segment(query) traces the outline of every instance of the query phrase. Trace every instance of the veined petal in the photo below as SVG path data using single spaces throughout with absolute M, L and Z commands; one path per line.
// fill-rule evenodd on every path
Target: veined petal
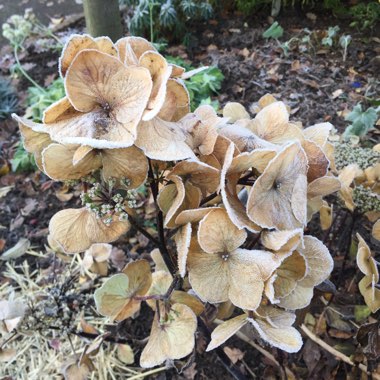
M 139 65 L 148 69 L 152 77 L 153 85 L 149 100 L 147 106 L 146 110 L 144 111 L 143 118 L 144 121 L 150 120 L 157 115 L 164 103 L 166 95 L 167 82 L 171 74 L 172 69 L 168 64 L 166 60 L 162 55 L 157 52 L 151 51 L 145 51 L 141 56 L 139 60 Z
M 89 174 L 93 171 L 99 169 L 101 166 L 101 161 L 99 156 L 93 151 L 85 156 L 75 165 L 73 163 L 73 159 L 79 145 L 66 145 L 54 143 L 46 147 L 42 152 L 43 170 L 49 177 L 57 181 L 61 181 L 79 179 Z
M 136 188 L 146 181 L 148 170 L 148 162 L 145 156 L 141 150 L 134 146 L 118 149 L 105 149 L 101 151 L 103 169 L 102 174 L 104 179 L 113 178 L 119 178 L 117 179 L 127 178 L 131 181 L 130 188 Z
M 211 211 L 200 221 L 198 231 L 198 240 L 201 247 L 205 252 L 212 253 L 229 253 L 241 246 L 245 241 L 247 237 L 247 233 L 243 230 L 238 229 L 230 220 L 227 213 L 224 209 L 216 209 Z
M 122 221 L 114 220 L 110 226 L 106 226 L 102 221 L 96 218 L 95 214 L 85 208 L 78 209 L 66 209 L 60 211 L 54 215 L 49 224 L 49 231 L 52 239 L 56 241 L 63 249 L 67 253 L 73 253 L 82 252 L 89 248 L 93 243 L 108 243 L 117 240 L 123 234 L 127 232 L 130 226 L 127 221 Z
M 137 130 L 137 137 L 135 143 L 149 158 L 164 161 L 175 161 L 195 157 L 195 156 L 191 148 L 186 144 L 186 136 L 181 127 L 180 123 L 168 122 L 157 117 L 149 121 L 140 123 Z
M 224 343 L 238 331 L 248 322 L 246 313 L 238 316 L 224 322 L 218 326 L 214 329 L 211 335 L 211 340 L 206 350 L 206 351 L 210 351 L 218 347 Z
M 303 226 L 306 221 L 306 174 L 308 169 L 306 156 L 301 146 L 297 143 L 293 143 L 284 147 L 270 162 L 264 171 L 256 181 L 253 186 L 248 197 L 247 208 L 247 213 L 250 219 L 261 227 L 270 228 L 275 228 L 280 230 L 297 228 Z
M 266 251 L 238 249 L 229 255 L 226 261 L 229 269 L 229 290 L 228 292 L 229 298 L 234 305 L 243 309 L 254 310 L 259 306 L 262 299 L 264 288 L 264 283 L 272 274 L 279 264 L 273 257 L 272 253 Z

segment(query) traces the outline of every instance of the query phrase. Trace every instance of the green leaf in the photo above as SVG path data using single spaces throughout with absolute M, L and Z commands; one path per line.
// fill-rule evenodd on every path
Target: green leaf
M 371 310 L 365 305 L 355 305 L 354 311 L 355 321 L 357 322 L 361 322 L 371 315 Z
M 357 104 L 353 109 L 344 119 L 353 123 L 345 129 L 344 136 L 345 138 L 349 138 L 349 136 L 355 135 L 361 137 L 367 134 L 369 130 L 373 128 L 376 122 L 379 110 L 372 107 L 370 107 L 365 111 L 363 111 L 361 104 Z
M 282 37 L 284 32 L 283 28 L 281 27 L 277 21 L 276 21 L 265 31 L 263 32 L 262 36 L 267 39 L 271 38 L 276 39 Z

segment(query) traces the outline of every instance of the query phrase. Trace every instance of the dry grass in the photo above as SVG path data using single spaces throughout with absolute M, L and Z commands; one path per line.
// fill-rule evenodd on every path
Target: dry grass
M 0 347 L 4 349 L 14 349 L 16 354 L 11 361 L 0 363 L 0 378 L 8 376 L 18 380 L 31 380 L 63 379 L 61 368 L 66 359 L 75 353 L 79 357 L 84 347 L 89 341 L 74 335 L 67 336 L 64 331 L 56 330 L 50 330 L 39 332 L 32 329 L 26 330 L 19 329 L 15 332 L 0 335 Z M 49 285 L 42 285 L 46 279 L 46 270 L 37 270 L 31 271 L 26 259 L 21 265 L 16 266 L 11 261 L 6 263 L 6 268 L 2 275 L 6 281 L 0 287 L 0 300 L 21 299 L 28 303 L 45 293 Z M 117 345 L 110 343 L 103 343 L 98 353 L 93 360 L 95 368 L 88 379 L 106 380 L 113 379 L 140 379 L 165 370 L 165 366 L 144 372 L 138 367 L 126 366 L 117 356 Z M 86 310 L 85 321 L 101 330 L 105 322 L 104 318 L 100 318 L 91 310 Z M 80 260 L 75 256 L 64 265 L 71 271 L 78 273 Z M 47 255 L 31 250 L 26 254 L 36 256 L 37 260 Z M 80 316 L 78 312 L 75 322 L 80 330 Z

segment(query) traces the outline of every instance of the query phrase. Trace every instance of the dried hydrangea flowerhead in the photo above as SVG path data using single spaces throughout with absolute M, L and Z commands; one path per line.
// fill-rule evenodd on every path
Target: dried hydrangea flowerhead
M 187 306 L 183 304 L 176 303 L 170 307 L 169 313 L 163 308 L 159 315 L 157 311 L 154 317 L 148 342 L 141 354 L 140 365 L 145 368 L 153 367 L 163 363 L 167 360 L 173 360 L 180 359 L 188 355 L 193 351 L 195 344 L 195 333 L 197 326 L 197 321 L 196 316 L 192 310 Z
M 289 310 L 299 309 L 308 306 L 313 296 L 313 288 L 318 285 L 328 278 L 333 268 L 333 260 L 326 246 L 316 238 L 312 236 L 304 236 L 298 245 L 296 249 L 289 254 L 285 254 L 285 258 L 275 272 L 272 278 L 266 285 L 265 293 L 272 303 Z M 291 238 L 287 244 L 291 243 Z
M 263 228 L 290 229 L 306 226 L 307 180 L 307 174 L 308 166 L 306 154 L 299 143 L 293 143 L 284 147 L 269 163 L 262 174 L 258 178 L 255 182 L 250 192 L 247 204 L 247 213 L 250 219 Z
M 204 301 L 212 303 L 218 303 L 230 300 L 234 305 L 243 309 L 254 310 L 258 307 L 261 301 L 264 288 L 264 282 L 268 279 L 279 264 L 275 257 L 268 251 L 250 250 L 238 248 L 245 242 L 247 234 L 244 230 L 240 230 L 231 222 L 226 211 L 222 209 L 213 209 L 199 222 L 198 235 L 198 244 L 190 245 L 187 260 L 190 284 L 197 295 Z

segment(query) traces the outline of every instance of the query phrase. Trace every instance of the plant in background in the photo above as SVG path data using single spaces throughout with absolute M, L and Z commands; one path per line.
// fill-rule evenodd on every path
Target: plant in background
M 118 323 L 149 310 L 140 308 L 144 302 L 153 310 L 152 327 L 140 357 L 141 367 L 151 367 L 179 360 L 192 354 L 199 323 L 209 329 L 215 327 L 205 310 L 206 303 L 213 304 L 216 309 L 229 308 L 231 312 L 224 315 L 222 324 L 213 330 L 207 351 L 217 348 L 245 325 L 264 342 L 288 352 L 296 352 L 302 347 L 302 337 L 294 325 L 296 310 L 306 307 L 312 299 L 315 287 L 322 283 L 332 271 L 333 261 L 327 248 L 320 240 L 303 233 L 312 214 L 320 210 L 323 197 L 340 189 L 340 183 L 330 170 L 331 148 L 328 138 L 332 126 L 327 122 L 302 129 L 289 120 L 290 114 L 285 104 L 268 95 L 259 100 L 260 110 L 253 120 L 241 104 L 227 103 L 220 118 L 210 106 L 199 106 L 191 113 L 189 94 L 181 80 L 195 74 L 169 62 L 145 39 L 130 37 L 123 38 L 112 45 L 104 38 L 95 40 L 88 36 L 73 36 L 62 53 L 60 72 L 65 81 L 66 96 L 47 108 L 42 124 L 14 115 L 24 136 L 26 148 L 33 154 L 38 165 L 51 178 L 58 181 L 76 181 L 81 191 L 82 207 L 62 210 L 55 214 L 49 223 L 50 241 L 66 254 L 77 255 L 90 249 L 95 244 L 115 241 L 134 227 L 144 235 L 155 248 L 151 254 L 154 265 L 144 259 L 131 260 L 122 271 L 107 278 L 96 290 L 94 296 L 96 308 L 106 319 L 96 329 L 103 330 L 110 321 Z M 156 211 L 156 230 L 151 232 L 144 229 L 137 212 L 136 189 L 143 184 L 149 187 Z M 73 375 L 81 373 L 81 366 L 88 363 L 90 354 L 85 346 L 83 355 L 74 358 L 69 369 Z M 103 263 L 101 274 L 107 274 L 107 258 L 97 254 L 95 259 Z M 91 279 L 96 271 L 93 252 L 90 265 L 85 265 L 83 271 L 92 270 Z M 217 89 L 213 80 L 206 76 L 207 88 Z M 100 330 L 97 349 L 102 344 L 104 336 Z M 86 41 L 95 45 L 90 49 L 82 48 Z M 112 339 L 111 329 L 106 340 Z M 241 191 L 248 196 L 239 197 Z
M 4 78 L 0 76 L 0 120 L 4 120 L 10 118 L 12 113 L 17 112 L 18 108 L 18 98 L 15 91 L 10 82 Z
M 156 35 L 165 36 L 176 39 L 182 38 L 190 28 L 188 23 L 199 20 L 202 21 L 209 19 L 213 14 L 213 9 L 208 1 L 200 0 L 127 0 L 123 2 L 133 9 L 133 16 L 128 21 L 129 30 L 134 34 L 144 36 L 149 36 L 152 42 L 156 40 Z
M 334 41 L 337 37 L 337 35 L 340 29 L 339 26 L 333 26 L 335 27 L 330 27 L 328 28 L 326 37 L 323 38 L 321 42 L 323 44 L 321 45 L 332 47 L 334 43 Z
M 268 29 L 263 32 L 262 36 L 267 39 L 271 38 L 276 40 L 281 37 L 283 36 L 284 31 L 277 21 L 275 21 Z
M 13 172 L 18 173 L 23 173 L 34 172 L 37 168 L 33 155 L 27 152 L 24 148 L 21 142 L 18 142 L 15 153 L 14 154 L 12 159 L 11 160 L 11 167 Z
M 39 87 L 32 86 L 28 88 L 27 105 L 26 113 L 26 117 L 31 119 L 36 122 L 42 122 L 43 112 L 52 104 L 59 100 L 65 96 L 64 84 L 62 78 L 58 78 L 51 83 L 47 88 L 42 91 Z
M 190 96 L 190 101 L 191 111 L 193 111 L 200 105 L 211 105 L 215 110 L 219 110 L 219 104 L 217 100 L 211 100 L 211 96 L 217 95 L 221 87 L 224 76 L 220 69 L 216 67 L 208 67 L 197 73 L 191 76 L 187 79 L 185 79 L 185 84 Z M 169 62 L 183 67 L 188 71 L 197 70 L 191 65 L 186 63 L 182 58 L 167 56 L 166 58 Z
M 351 43 L 352 39 L 353 38 L 349 35 L 342 35 L 339 40 L 339 43 L 343 50 L 343 62 L 345 62 L 346 61 L 348 45 Z
M 28 37 L 32 34 L 36 34 L 43 37 L 50 37 L 54 39 L 56 43 L 55 46 L 61 49 L 62 44 L 58 38 L 53 34 L 49 28 L 40 23 L 33 13 L 29 10 L 26 10 L 24 16 L 16 15 L 12 15 L 2 26 L 2 34 L 9 42 L 13 49 L 17 69 L 33 86 L 38 88 L 42 93 L 45 90 L 35 82 L 24 69 L 20 63 L 18 53 L 19 55 L 20 50 L 24 50 L 24 43 L 27 37 Z
M 346 129 L 343 136 L 347 139 L 351 136 L 355 136 L 362 137 L 366 135 L 371 129 L 373 129 L 378 118 L 378 115 L 380 111 L 380 107 L 375 108 L 371 106 L 364 111 L 361 104 L 357 104 L 350 113 L 346 116 L 345 120 L 352 122 Z
M 350 8 L 349 12 L 353 19 L 350 26 L 358 28 L 360 30 L 364 30 L 368 28 L 374 28 L 376 24 L 380 21 L 380 2 L 373 1 L 369 3 L 361 2 L 359 4 L 355 5 Z

